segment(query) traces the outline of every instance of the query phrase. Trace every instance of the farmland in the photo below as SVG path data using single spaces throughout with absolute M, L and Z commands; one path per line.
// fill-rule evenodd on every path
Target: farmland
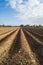
M 0 27 L 0 65 L 43 65 L 43 28 L 42 27 L 40 28 L 26 27 Z

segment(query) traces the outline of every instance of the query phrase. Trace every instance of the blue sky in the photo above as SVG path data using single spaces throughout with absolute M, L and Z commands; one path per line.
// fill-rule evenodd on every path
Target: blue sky
M 43 25 L 43 0 L 0 0 L 0 24 L 11 25 L 17 25 L 24 24 L 24 25 L 28 24 L 32 25 L 35 24 L 39 25 L 39 24 Z

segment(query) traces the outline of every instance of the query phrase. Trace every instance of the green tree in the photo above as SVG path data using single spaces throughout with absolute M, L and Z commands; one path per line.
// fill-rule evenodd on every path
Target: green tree
M 23 23 L 21 26 L 20 24 L 20 27 L 24 27 Z

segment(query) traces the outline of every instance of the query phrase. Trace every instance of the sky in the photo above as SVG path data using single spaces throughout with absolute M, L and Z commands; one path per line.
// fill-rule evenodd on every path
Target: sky
M 41 25 L 39 24 L 43 25 L 43 0 L 0 0 L 0 24 L 11 25 L 22 25 L 20 24 L 29 25 L 27 24 L 31 25 L 35 25 L 33 24 L 37 25 Z

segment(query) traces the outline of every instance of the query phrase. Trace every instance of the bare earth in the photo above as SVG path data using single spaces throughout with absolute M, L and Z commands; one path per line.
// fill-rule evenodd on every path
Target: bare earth
M 43 28 L 33 28 L 29 27 L 25 28 L 24 26 L 24 28 L 18 27 L 0 27 L 0 65 L 43 65 Z

